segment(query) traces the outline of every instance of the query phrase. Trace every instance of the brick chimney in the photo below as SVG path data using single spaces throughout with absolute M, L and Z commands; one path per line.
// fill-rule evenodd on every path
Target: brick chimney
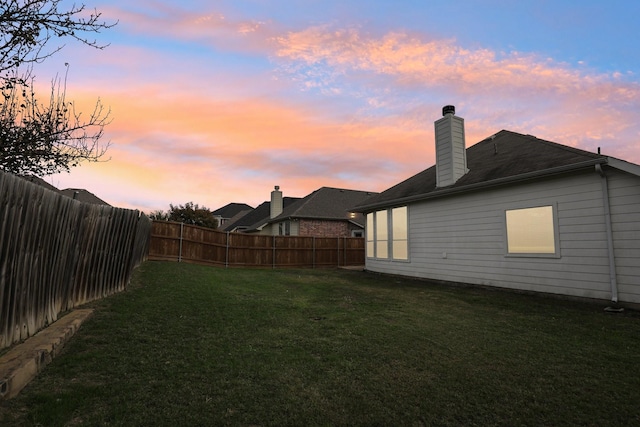
M 443 107 L 442 111 L 443 117 L 435 122 L 436 165 L 436 170 L 437 178 L 436 185 L 438 188 L 452 185 L 469 171 L 467 167 L 466 154 L 464 124 L 464 119 L 455 115 L 455 107 L 451 105 Z
M 274 218 L 281 214 L 283 210 L 283 198 L 282 193 L 279 189 L 280 187 L 276 185 L 274 191 L 271 192 L 270 211 L 270 219 Z

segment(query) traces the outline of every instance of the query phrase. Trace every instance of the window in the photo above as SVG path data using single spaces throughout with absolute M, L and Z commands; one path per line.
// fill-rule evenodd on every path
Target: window
M 366 256 L 371 258 L 375 257 L 375 253 L 374 246 L 375 242 L 374 235 L 375 235 L 374 230 L 374 213 L 370 213 L 366 215 L 366 240 L 367 238 L 366 247 Z
M 367 225 L 366 230 L 367 248 L 366 253 L 369 258 L 404 260 L 408 260 L 408 223 L 407 206 L 387 210 L 383 210 L 367 214 Z
M 509 254 L 557 254 L 556 230 L 553 205 L 529 208 L 509 210 L 506 211 L 507 247 Z
M 386 210 L 376 212 L 375 227 L 376 232 L 375 237 L 375 254 L 376 258 L 388 258 L 388 215 Z
M 408 260 L 408 247 L 407 206 L 392 209 L 392 253 L 393 259 Z
M 279 225 L 279 235 L 282 235 L 289 236 L 291 233 L 290 229 L 291 227 L 290 221 L 286 221 L 284 222 L 280 222 Z

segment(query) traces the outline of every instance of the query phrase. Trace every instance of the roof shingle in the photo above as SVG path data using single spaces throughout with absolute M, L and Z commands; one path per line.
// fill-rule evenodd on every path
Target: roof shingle
M 305 197 L 285 208 L 282 213 L 270 221 L 276 222 L 291 218 L 296 218 L 332 220 L 351 220 L 362 225 L 364 224 L 364 218 L 359 215 L 355 217 L 350 215 L 352 208 L 358 204 L 364 201 L 376 193 L 372 192 L 326 187 L 321 187 Z
M 470 171 L 450 187 L 436 188 L 436 169 L 435 165 L 368 199 L 355 208 L 362 212 L 409 199 L 428 198 L 448 194 L 455 190 L 463 190 L 467 188 L 476 188 L 533 174 L 550 173 L 568 167 L 606 162 L 606 156 L 586 151 L 506 130 L 501 131 L 467 149 L 467 166 Z

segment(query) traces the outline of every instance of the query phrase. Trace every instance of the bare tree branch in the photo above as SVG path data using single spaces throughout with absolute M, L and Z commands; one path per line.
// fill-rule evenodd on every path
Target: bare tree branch
M 85 37 L 86 33 L 99 33 L 116 25 L 117 23 L 107 23 L 101 19 L 102 14 L 95 10 L 88 13 L 84 4 L 79 6 L 73 5 L 68 10 L 60 10 L 62 0 L 0 0 L 0 72 L 17 68 L 22 64 L 41 62 L 62 49 L 64 45 L 56 46 L 47 51 L 45 47 L 53 38 L 60 39 L 69 37 L 83 44 L 102 50 L 106 45 L 100 45 L 96 40 Z
M 0 106 L 0 167 L 7 171 L 18 174 L 46 175 L 68 170 L 84 161 L 95 162 L 103 158 L 110 144 L 101 142 L 105 126 L 109 124 L 111 111 L 98 100 L 93 110 L 86 121 L 82 119 L 82 114 L 76 110 L 75 102 L 66 101 L 65 89 L 66 77 L 63 81 L 57 77 L 52 82 L 51 94 L 47 103 L 41 103 L 37 100 L 33 87 L 33 81 L 25 81 L 19 78 L 11 79 L 9 84 L 1 91 L 2 99 Z
M 68 170 L 84 161 L 93 162 L 102 160 L 110 144 L 101 142 L 105 126 L 111 122 L 111 111 L 98 99 L 87 119 L 77 110 L 74 102 L 66 100 L 66 87 L 68 67 L 63 80 L 57 76 L 53 79 L 48 102 L 38 102 L 34 88 L 34 79 L 30 65 L 41 62 L 60 51 L 65 45 L 47 46 L 55 40 L 69 38 L 94 48 L 103 49 L 107 45 L 101 45 L 94 39 L 87 38 L 87 34 L 100 32 L 113 27 L 117 23 L 109 24 L 101 20 L 101 13 L 87 11 L 84 4 L 78 6 L 74 4 L 63 9 L 63 0 L 0 0 L 0 169 L 19 174 L 46 175 Z

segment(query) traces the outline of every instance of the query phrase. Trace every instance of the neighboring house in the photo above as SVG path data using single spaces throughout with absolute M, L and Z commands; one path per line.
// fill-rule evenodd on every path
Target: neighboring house
M 49 190 L 54 191 L 70 198 L 78 200 L 85 203 L 97 204 L 109 206 L 111 205 L 98 197 L 94 194 L 84 189 L 72 189 L 72 188 L 61 190 L 50 184 L 43 179 L 35 176 L 30 175 L 28 176 L 22 176 L 22 178 L 41 186 Z
M 377 193 L 327 187 L 323 187 L 302 198 L 283 197 L 280 187 L 276 185 L 269 202 L 265 202 L 252 211 L 224 229 L 224 231 L 235 231 L 265 235 L 281 235 L 327 237 L 364 237 L 364 217 L 361 213 L 351 212 L 351 208 Z
M 220 229 L 224 228 L 225 224 L 229 224 L 237 220 L 249 212 L 253 210 L 253 207 L 243 203 L 230 203 L 220 208 L 212 212 L 212 213 L 218 222 L 218 228 Z
M 447 281 L 632 303 L 640 303 L 640 166 L 617 159 L 504 130 L 465 150 L 464 120 L 456 116 L 453 106 L 443 108 L 443 117 L 435 123 L 436 165 L 361 203 L 355 210 L 367 214 L 367 244 L 366 269 L 370 271 Z
M 24 176 L 22 175 L 18 175 L 22 178 L 28 181 L 38 185 L 52 191 L 59 192 L 59 190 L 54 186 L 50 184 L 43 179 L 42 178 L 31 175 Z
M 363 214 L 350 211 L 354 206 L 362 202 L 376 193 L 356 190 L 323 187 L 283 209 L 281 213 L 269 218 L 264 229 L 270 228 L 267 234 L 280 235 L 325 237 L 364 237 L 365 218 Z
M 270 218 L 271 206 L 271 201 L 265 201 L 257 207 L 236 219 L 232 221 L 231 220 L 221 228 L 221 231 L 236 232 L 244 232 L 251 229 L 254 232 L 260 232 L 253 227 L 253 226 L 260 223 L 264 220 Z M 286 207 L 299 200 L 299 198 L 291 197 L 282 197 L 281 202 L 282 206 Z
M 84 189 L 68 188 L 70 189 L 59 190 L 61 194 L 76 200 L 86 203 L 102 205 L 110 206 L 110 204 L 101 199 L 94 194 Z

